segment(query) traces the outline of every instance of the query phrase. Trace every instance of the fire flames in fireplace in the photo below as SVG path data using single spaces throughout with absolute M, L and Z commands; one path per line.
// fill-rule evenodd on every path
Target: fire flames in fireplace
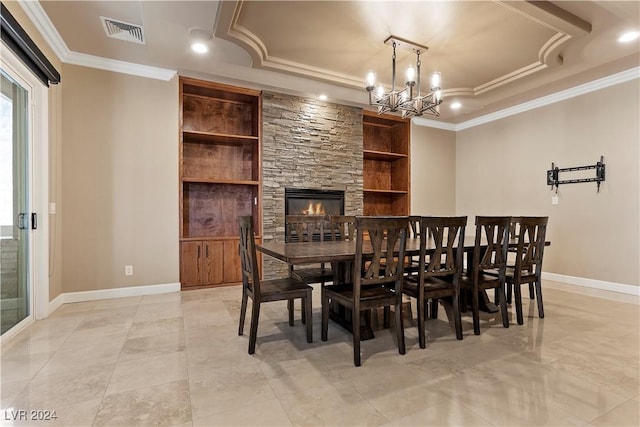
M 325 209 L 322 203 L 323 202 L 310 201 L 307 209 L 302 211 L 303 215 L 326 215 Z

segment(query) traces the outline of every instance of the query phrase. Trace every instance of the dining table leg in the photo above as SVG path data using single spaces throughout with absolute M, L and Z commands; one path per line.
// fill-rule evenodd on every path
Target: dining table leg
M 329 319 L 333 321 L 345 329 L 352 333 L 352 312 L 346 307 L 336 303 L 331 302 L 329 310 Z M 340 283 L 351 283 L 353 262 L 347 261 L 345 262 L 332 262 L 332 267 L 334 274 L 334 280 Z M 366 310 L 369 311 L 360 313 L 361 318 L 360 325 L 360 341 L 369 340 L 375 338 L 372 325 L 372 316 L 370 310 Z

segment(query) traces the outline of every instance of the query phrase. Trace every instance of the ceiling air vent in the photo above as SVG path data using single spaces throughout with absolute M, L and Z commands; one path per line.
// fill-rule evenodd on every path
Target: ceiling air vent
M 134 43 L 145 44 L 144 38 L 143 27 L 139 25 L 124 22 L 100 16 L 107 36 L 113 38 Z

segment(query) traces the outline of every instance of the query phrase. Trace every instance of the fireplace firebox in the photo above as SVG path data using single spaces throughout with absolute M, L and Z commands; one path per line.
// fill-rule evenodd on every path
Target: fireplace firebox
M 285 188 L 285 215 L 320 215 L 324 216 L 333 215 L 344 215 L 344 191 L 336 190 L 302 189 L 293 189 Z M 324 232 L 324 240 L 331 239 L 331 231 L 327 229 Z M 313 241 L 320 240 L 320 235 L 316 234 L 311 238 Z M 290 227 L 286 223 L 285 228 Z
M 344 215 L 344 191 L 336 190 L 302 189 L 290 189 L 288 187 L 285 191 L 285 215 Z

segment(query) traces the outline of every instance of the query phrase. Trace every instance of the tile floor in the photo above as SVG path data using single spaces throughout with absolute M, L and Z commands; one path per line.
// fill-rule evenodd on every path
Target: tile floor
M 248 336 L 237 336 L 240 290 L 236 287 L 68 304 L 3 345 L 1 364 L 1 425 L 123 425 L 227 426 L 232 425 L 373 425 L 396 426 L 433 425 L 552 425 L 603 426 L 640 424 L 639 304 L 564 291 L 565 285 L 544 282 L 546 319 L 538 319 L 534 304 L 525 306 L 525 325 L 503 329 L 499 317 L 484 315 L 481 336 L 473 335 L 470 316 L 464 316 L 464 341 L 457 341 L 446 320 L 428 321 L 428 348 L 418 348 L 416 326 L 406 325 L 407 355 L 399 356 L 391 330 L 376 330 L 377 338 L 363 343 L 363 367 L 353 367 L 350 334 L 331 324 L 328 343 L 320 340 L 320 303 L 314 299 L 314 344 L 307 344 L 297 313 L 295 327 L 288 327 L 285 303 L 263 304 L 256 355 L 247 355 Z M 47 413 L 30 411 L 55 411 L 57 419 L 49 423 L 32 418 Z

